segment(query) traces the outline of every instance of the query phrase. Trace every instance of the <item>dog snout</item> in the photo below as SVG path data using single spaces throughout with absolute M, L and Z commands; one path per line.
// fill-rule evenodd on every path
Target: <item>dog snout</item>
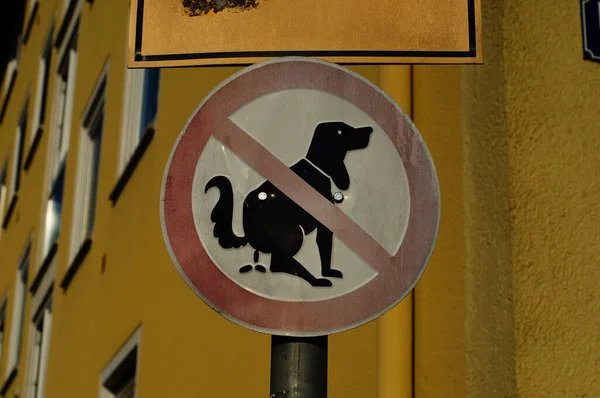
M 373 132 L 373 128 L 369 126 L 365 126 L 367 127 L 362 127 L 357 129 L 358 132 L 361 133 L 369 135 Z
M 348 149 L 351 150 L 362 149 L 367 147 L 369 143 L 371 133 L 373 132 L 373 128 L 369 126 L 361 127 L 353 129 L 355 130 L 350 135 L 351 139 L 349 143 L 350 144 Z

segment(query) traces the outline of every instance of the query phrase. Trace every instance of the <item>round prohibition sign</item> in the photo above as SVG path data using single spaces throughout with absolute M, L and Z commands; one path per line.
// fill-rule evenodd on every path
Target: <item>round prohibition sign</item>
M 212 308 L 228 319 L 247 328 L 264 333 L 297 336 L 316 336 L 348 330 L 373 320 L 400 302 L 416 284 L 430 259 L 437 235 L 440 213 L 439 185 L 431 157 L 419 133 L 410 119 L 395 102 L 380 89 L 362 77 L 340 66 L 316 59 L 291 57 L 263 62 L 242 70 L 219 85 L 199 105 L 180 134 L 171 152 L 163 177 L 160 206 L 163 237 L 174 265 L 189 287 Z M 281 93 L 301 93 L 310 104 L 310 98 L 317 98 L 317 102 L 295 112 L 302 117 L 310 118 L 310 109 L 336 102 L 347 104 L 339 115 L 363 114 L 371 124 L 353 125 L 340 117 L 310 126 L 312 141 L 306 157 L 291 167 L 273 153 L 273 145 L 250 134 L 232 116 L 246 107 L 267 103 L 257 120 L 278 119 L 271 101 L 288 98 Z M 372 205 L 365 214 L 353 214 L 340 206 L 341 194 L 333 191 L 361 187 L 352 173 L 330 171 L 338 169 L 333 163 L 337 157 L 348 160 L 347 154 L 322 156 L 322 148 L 336 147 L 335 133 L 344 137 L 345 151 L 360 152 L 360 161 L 378 165 L 378 150 L 392 151 L 398 160 L 398 172 L 382 171 L 378 178 L 397 180 L 404 178 L 403 194 Z M 298 251 L 292 251 L 286 260 L 280 248 L 268 249 L 264 238 L 255 238 L 260 229 L 268 230 L 269 225 L 253 230 L 257 217 L 244 215 L 244 237 L 232 230 L 231 201 L 240 209 L 267 203 L 271 196 L 285 201 L 288 210 L 279 215 L 259 214 L 264 223 L 286 223 L 297 229 L 286 229 L 277 225 L 277 231 L 299 231 L 300 246 L 314 229 L 321 262 L 321 276 L 291 257 Z M 263 184 L 247 195 L 243 205 L 230 198 L 231 185 L 228 177 L 215 175 L 210 162 L 206 159 L 215 141 L 239 163 L 262 178 Z M 227 256 L 242 246 L 254 251 L 254 262 L 263 251 L 270 256 L 270 264 L 256 266 L 253 278 L 262 278 L 277 283 L 285 278 L 293 279 L 293 286 L 302 286 L 279 295 L 266 293 L 245 282 L 249 264 L 240 268 L 240 274 L 224 270 L 231 266 Z M 355 258 L 372 269 L 372 273 L 345 290 L 332 290 L 344 280 L 352 280 L 352 271 L 331 259 L 332 241 L 338 251 L 347 247 L 347 258 Z M 389 219 L 394 231 L 401 231 L 396 245 L 385 243 L 387 232 L 363 228 L 360 220 L 371 217 L 371 213 Z M 331 181 L 332 191 L 323 191 L 309 175 L 317 175 Z M 207 204 L 212 189 L 217 202 Z M 396 208 L 403 208 L 406 214 L 403 220 Z M 214 237 L 202 232 L 214 227 Z M 329 258 L 321 253 L 324 247 L 329 248 Z M 276 290 L 272 284 L 266 291 Z M 323 139 L 313 145 L 318 136 Z M 246 120 L 244 114 L 237 119 Z

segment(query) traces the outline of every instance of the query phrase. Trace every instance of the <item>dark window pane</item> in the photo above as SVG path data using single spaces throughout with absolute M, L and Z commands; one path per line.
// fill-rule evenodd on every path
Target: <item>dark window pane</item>
M 104 386 L 109 392 L 118 397 L 128 398 L 132 396 L 131 394 L 135 392 L 135 379 L 137 367 L 137 347 L 127 354 L 126 358 L 117 367 L 107 380 L 105 381 Z
M 94 124 L 90 133 L 93 141 L 92 144 L 92 154 L 90 176 L 89 184 L 90 184 L 87 231 L 88 235 L 92 233 L 94 224 L 95 210 L 97 198 L 98 178 L 99 168 L 100 164 L 101 144 L 102 139 L 103 117 L 101 112 L 98 122 Z
M 1 171 L 0 172 L 0 187 L 2 187 L 6 186 L 7 180 L 7 163 L 6 161 Z
M 132 379 L 116 394 L 115 398 L 134 398 L 135 394 L 135 381 L 136 380 Z
M 43 55 L 45 64 L 45 66 L 41 96 L 40 109 L 40 114 L 39 121 L 41 127 L 45 119 L 46 108 L 48 87 L 50 69 L 51 65 L 51 46 L 48 46 Z
M 57 115 L 58 120 L 57 121 L 58 145 L 57 149 L 59 153 L 62 146 L 63 136 L 63 125 L 65 117 L 66 107 L 67 83 L 67 78 L 62 73 L 59 75 L 59 79 L 57 83 L 59 86 L 59 91 L 58 96 L 59 96 L 57 108 L 58 108 Z M 65 73 L 69 72 L 67 67 L 67 69 Z
M 25 302 L 27 294 L 27 276 L 29 263 L 29 259 L 30 249 L 28 248 L 22 263 L 20 273 L 21 282 L 23 285 L 21 291 L 21 298 L 20 319 L 18 339 L 17 346 L 17 351 L 16 360 L 18 364 L 22 347 L 23 334 L 23 330 L 25 318 Z
M 21 167 L 23 155 L 24 145 L 24 139 L 25 133 L 27 126 L 27 108 L 28 104 L 26 104 L 24 111 L 19 122 L 19 128 L 16 145 L 17 145 L 17 153 L 15 176 L 15 193 L 19 190 L 20 185 L 21 173 Z
M 159 84 L 160 78 L 160 69 L 155 68 L 145 70 L 144 75 L 143 94 L 141 112 L 140 132 L 139 133 L 141 136 L 150 123 L 154 121 L 157 113 Z
M 58 238 L 60 230 L 62 211 L 62 206 L 65 175 L 65 166 L 63 162 L 58 175 L 53 185 L 53 190 L 48 204 L 46 226 L 47 224 L 48 240 L 46 246 L 46 250 L 48 250 L 53 242 Z

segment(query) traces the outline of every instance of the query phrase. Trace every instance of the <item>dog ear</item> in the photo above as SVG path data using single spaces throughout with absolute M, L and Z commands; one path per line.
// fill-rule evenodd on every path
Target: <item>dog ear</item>
M 338 162 L 330 167 L 328 171 L 330 176 L 337 187 L 343 190 L 348 190 L 350 182 L 349 177 L 348 171 L 343 161 L 342 162 Z

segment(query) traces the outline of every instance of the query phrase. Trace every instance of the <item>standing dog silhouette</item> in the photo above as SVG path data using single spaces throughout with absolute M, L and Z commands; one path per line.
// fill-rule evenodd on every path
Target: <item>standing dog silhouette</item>
M 329 279 L 316 277 L 294 258 L 302 246 L 305 235 L 317 230 L 316 240 L 321 262 L 321 273 L 323 277 L 342 278 L 342 271 L 331 268 L 333 233 L 327 228 L 278 189 L 268 180 L 246 195 L 243 206 L 243 225 L 245 236 L 237 236 L 232 229 L 233 205 L 233 192 L 230 180 L 224 176 L 214 176 L 206 185 L 205 192 L 214 187 L 218 188 L 220 196 L 211 213 L 211 219 L 215 224 L 213 233 L 222 248 L 237 248 L 249 244 L 255 249 L 253 262 L 257 263 L 260 252 L 271 254 L 270 272 L 285 272 L 300 277 L 314 286 L 333 286 Z M 317 125 L 307 155 L 289 168 L 331 202 L 335 203 L 331 188 L 331 180 L 342 190 L 349 189 L 350 178 L 344 162 L 347 151 L 367 148 L 373 127 L 354 128 L 342 122 L 325 122 Z M 253 268 L 250 264 L 240 267 L 240 272 L 247 272 Z M 261 272 L 267 271 L 262 265 L 256 265 L 256 269 Z

